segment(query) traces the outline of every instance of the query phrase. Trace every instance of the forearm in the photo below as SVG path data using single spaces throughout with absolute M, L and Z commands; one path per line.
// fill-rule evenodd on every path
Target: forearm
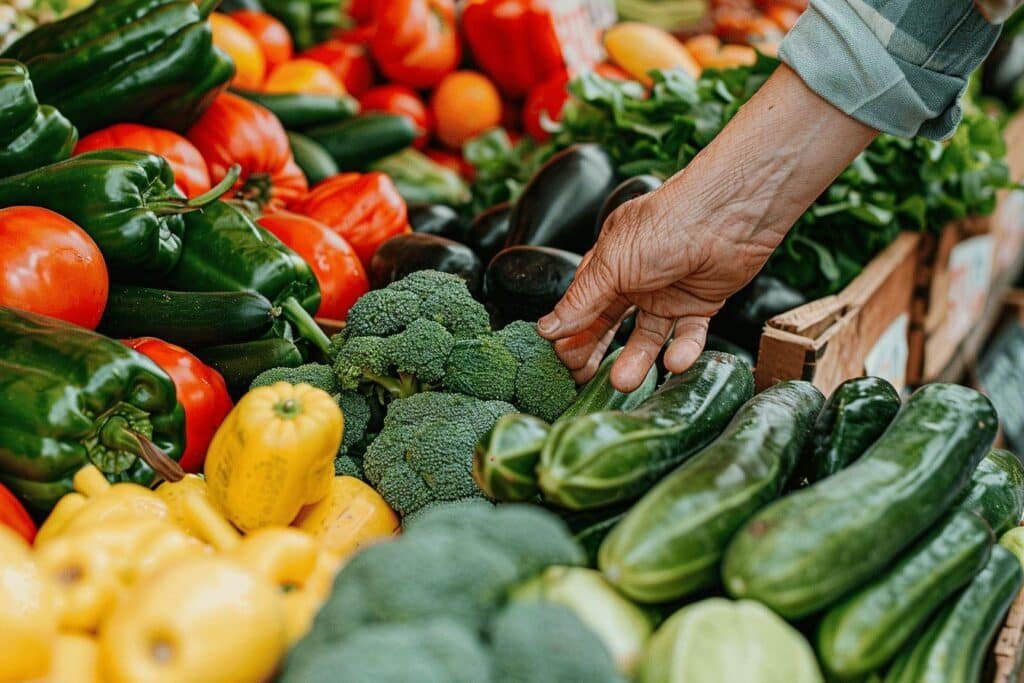
M 877 135 L 876 131 L 839 110 L 810 90 L 789 67 L 783 64 L 717 137 L 681 172 L 669 180 L 658 193 L 689 224 L 704 226 L 730 240 L 751 240 L 766 248 L 774 248 L 806 209 Z

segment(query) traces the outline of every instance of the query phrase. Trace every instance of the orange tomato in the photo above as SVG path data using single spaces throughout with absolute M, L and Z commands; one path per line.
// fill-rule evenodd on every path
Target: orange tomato
M 459 148 L 466 141 L 487 130 L 499 125 L 502 117 L 502 103 L 498 90 L 488 78 L 477 72 L 465 70 L 451 73 L 441 81 L 432 98 L 431 107 L 435 122 L 437 137 L 446 145 L 453 148 Z
M 258 43 L 264 56 L 268 70 L 290 59 L 293 54 L 293 45 L 291 37 L 286 27 L 274 17 L 264 12 L 245 10 L 232 12 L 229 16 L 243 26 Z
M 271 72 L 264 85 L 263 90 L 269 93 L 296 93 L 340 96 L 346 94 L 344 87 L 327 66 L 317 61 L 303 58 L 296 58 L 283 63 L 278 66 Z
M 231 85 L 244 89 L 254 90 L 261 87 L 266 71 L 266 60 L 258 42 L 241 24 L 227 15 L 215 12 L 209 17 L 214 44 L 230 56 L 236 67 L 236 72 Z
M 335 39 L 317 45 L 299 54 L 299 57 L 315 60 L 327 66 L 343 85 L 349 94 L 358 97 L 371 88 L 374 82 L 374 68 L 366 45 Z

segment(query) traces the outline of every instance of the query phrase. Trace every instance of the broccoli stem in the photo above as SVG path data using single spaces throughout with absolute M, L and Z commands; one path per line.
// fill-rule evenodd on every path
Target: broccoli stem
M 414 375 L 403 373 L 399 373 L 398 378 L 383 376 L 364 370 L 363 375 L 365 380 L 379 385 L 389 392 L 393 398 L 407 398 L 415 394 L 420 393 L 421 387 L 418 381 Z

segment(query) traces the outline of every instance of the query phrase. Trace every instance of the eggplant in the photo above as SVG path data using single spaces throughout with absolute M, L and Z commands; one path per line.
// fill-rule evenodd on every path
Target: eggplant
M 508 236 L 510 224 L 509 219 L 512 208 L 511 203 L 506 202 L 494 206 L 477 215 L 469 227 L 465 240 L 466 244 L 476 252 L 483 262 L 488 263 L 497 253 L 503 249 Z
M 743 289 L 728 300 L 720 312 L 713 318 L 710 332 L 747 350 L 756 356 L 763 327 L 769 319 L 806 303 L 806 297 L 777 278 L 765 275 L 759 275 Z
M 596 241 L 606 220 L 618 207 L 635 198 L 641 196 L 658 188 L 662 185 L 662 180 L 653 175 L 644 174 L 627 179 L 617 186 L 606 198 L 599 213 L 594 229 L 594 240 Z
M 503 323 L 519 320 L 534 322 L 551 311 L 564 294 L 573 280 L 582 257 L 578 254 L 552 248 L 530 246 L 517 246 L 502 250 L 490 262 L 484 274 L 484 298 Z
M 479 297 L 480 292 L 483 266 L 478 257 L 465 245 L 436 235 L 420 233 L 409 233 L 393 237 L 380 246 L 372 258 L 368 274 L 373 288 L 383 287 L 414 272 L 424 270 L 436 270 L 456 275 L 465 280 L 470 292 Z
M 461 219 L 457 212 L 449 206 L 438 204 L 419 204 L 410 206 L 408 212 L 408 220 L 414 232 L 422 234 L 430 234 L 461 242 L 465 231 Z
M 584 254 L 593 244 L 593 228 L 606 197 L 615 189 L 616 175 L 611 159 L 599 145 L 589 143 L 574 145 L 554 155 L 533 176 L 514 205 L 510 217 L 510 232 L 504 246 L 544 246 L 562 249 Z

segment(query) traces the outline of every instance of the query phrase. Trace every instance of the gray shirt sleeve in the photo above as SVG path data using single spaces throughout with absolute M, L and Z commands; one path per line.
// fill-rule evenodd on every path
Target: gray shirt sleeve
M 934 139 L 945 139 L 953 133 L 962 116 L 959 103 L 969 77 L 987 55 L 998 37 L 1000 26 L 990 23 L 970 0 L 812 0 L 809 7 L 784 40 L 779 53 L 781 60 L 794 69 L 811 89 L 849 115 L 882 132 L 907 137 L 921 135 Z

